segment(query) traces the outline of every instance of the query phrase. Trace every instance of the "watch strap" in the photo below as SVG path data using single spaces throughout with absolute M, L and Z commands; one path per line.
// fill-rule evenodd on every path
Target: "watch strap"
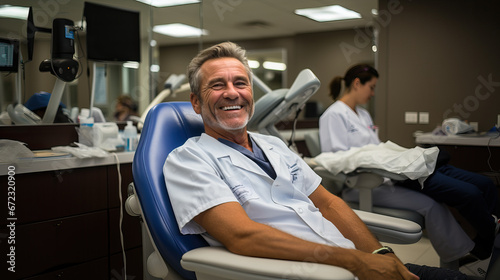
M 373 251 L 372 254 L 381 254 L 394 253 L 393 249 L 387 246 L 384 246 L 380 248 Z

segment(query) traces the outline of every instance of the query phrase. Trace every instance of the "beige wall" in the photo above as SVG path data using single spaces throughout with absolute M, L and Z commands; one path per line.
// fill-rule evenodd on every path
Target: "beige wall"
M 325 108 L 333 102 L 328 95 L 328 85 L 332 77 L 336 75 L 343 75 L 345 71 L 351 64 L 359 62 L 365 62 L 374 63 L 374 55 L 371 49 L 371 44 L 365 45 L 355 41 L 360 36 L 358 31 L 350 30 L 335 31 L 305 34 L 299 34 L 294 36 L 278 38 L 269 38 L 256 40 L 242 41 L 234 41 L 248 50 L 258 50 L 280 48 L 285 48 L 287 53 L 287 79 L 288 83 L 285 87 L 290 87 L 297 75 L 302 69 L 307 68 L 311 69 L 320 80 L 322 85 L 318 92 L 310 99 L 321 102 Z M 187 46 L 178 46 L 164 47 L 160 48 L 160 81 L 163 82 L 171 73 L 180 74 L 186 72 L 186 67 L 191 59 L 198 51 L 198 45 L 189 45 Z M 349 55 L 345 56 L 339 45 L 345 46 L 348 45 L 351 51 Z M 170 100 L 189 100 L 188 94 L 168 99 Z M 204 43 L 205 48 L 217 42 Z
M 489 130 L 496 122 L 496 117 L 500 112 L 500 19 L 498 15 L 500 5 L 498 1 L 483 0 L 475 1 L 462 0 L 456 1 L 434 0 L 408 1 L 379 0 L 379 11 L 392 11 L 390 18 L 386 17 L 385 24 L 380 24 L 379 67 L 381 76 L 377 91 L 375 122 L 381 127 L 381 138 L 388 139 L 405 146 L 415 145 L 412 133 L 417 130 L 431 131 L 446 117 L 455 117 L 474 122 L 478 122 L 480 131 Z M 403 123 L 405 111 L 430 112 L 430 121 L 428 125 L 412 125 Z M 486 86 L 484 80 L 494 81 L 492 85 Z
M 457 117 L 474 122 L 478 122 L 480 131 L 485 131 L 493 126 L 500 111 L 500 24 L 500 19 L 495 13 L 500 11 L 500 4 L 496 1 L 485 0 L 475 1 L 461 0 L 452 2 L 443 0 L 434 1 L 428 0 L 415 1 L 403 0 L 381 0 L 379 4 L 381 17 L 373 23 L 379 32 L 379 50 L 376 63 L 381 75 L 376 91 L 375 108 L 371 113 L 380 129 L 380 138 L 385 141 L 389 139 L 401 145 L 410 147 L 415 145 L 413 134 L 416 130 L 431 131 L 446 117 Z M 249 50 L 285 47 L 288 55 L 288 87 L 302 68 L 310 68 L 318 76 L 322 83 L 320 90 L 310 99 L 321 101 L 326 108 L 332 102 L 328 96 L 328 83 L 334 75 L 343 75 L 347 67 L 357 62 L 373 62 L 373 55 L 369 45 L 362 45 L 364 26 L 354 30 L 347 30 L 298 35 L 288 37 L 236 42 Z M 184 73 L 187 62 L 198 52 L 198 45 L 165 47 L 160 49 L 160 64 L 162 76 L 166 77 L 171 73 Z M 430 116 L 429 124 L 404 124 L 404 112 L 429 112 Z M 340 49 L 341 44 L 348 45 L 353 53 L 349 58 Z M 189 100 L 186 95 L 174 100 Z M 213 43 L 204 43 L 205 48 Z M 483 81 L 489 81 L 489 85 Z

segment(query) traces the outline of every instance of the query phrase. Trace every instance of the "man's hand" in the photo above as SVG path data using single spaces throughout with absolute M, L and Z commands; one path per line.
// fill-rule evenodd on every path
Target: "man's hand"
M 410 272 L 398 258 L 393 254 L 382 255 L 366 253 L 358 251 L 359 253 L 359 263 L 357 263 L 355 268 L 349 269 L 354 274 L 361 280 L 377 280 L 375 279 L 388 280 L 393 279 L 418 280 L 419 277 Z

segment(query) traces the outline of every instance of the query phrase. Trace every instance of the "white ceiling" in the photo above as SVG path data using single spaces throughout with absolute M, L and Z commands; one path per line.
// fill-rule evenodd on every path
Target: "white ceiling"
M 141 11 L 141 15 L 152 15 L 152 21 L 153 25 L 179 22 L 209 30 L 209 35 L 204 37 L 203 41 L 207 42 L 288 36 L 294 34 L 353 28 L 357 27 L 362 28 L 373 23 L 372 9 L 378 8 L 378 0 L 204 0 L 202 5 L 197 4 L 160 8 L 154 8 L 134 0 L 91 0 L 91 2 Z M 82 18 L 84 0 L 63 0 L 45 1 L 23 0 L 0 0 L 0 5 L 7 4 L 33 7 L 35 24 L 42 27 L 51 28 L 51 18 L 67 18 L 77 22 Z M 294 14 L 294 9 L 323 6 L 337 4 L 358 12 L 362 15 L 362 19 L 320 23 Z M 194 43 L 200 42 L 198 38 L 174 38 L 154 33 L 153 37 L 161 46 Z M 18 24 L 14 24 L 1 18 L 0 30 L 4 32 L 19 32 Z M 148 27 L 151 22 L 148 17 L 142 17 L 142 24 Z M 147 32 L 142 35 L 147 38 Z

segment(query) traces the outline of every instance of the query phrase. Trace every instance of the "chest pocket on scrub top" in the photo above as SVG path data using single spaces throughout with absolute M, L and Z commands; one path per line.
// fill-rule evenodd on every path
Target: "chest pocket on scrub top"
M 242 205 L 251 199 L 255 199 L 259 198 L 249 181 L 248 178 L 244 177 L 226 177 L 225 181 L 229 186 L 234 195 L 237 199 L 241 205 Z

